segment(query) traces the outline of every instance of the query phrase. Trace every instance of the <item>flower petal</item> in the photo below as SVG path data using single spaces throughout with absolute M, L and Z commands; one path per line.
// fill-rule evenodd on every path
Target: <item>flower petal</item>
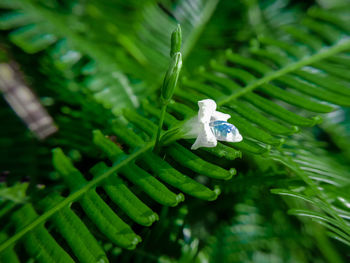
M 197 137 L 200 132 L 202 128 L 198 120 L 198 116 L 196 116 L 185 122 L 182 129 L 184 134 L 182 138 L 189 139 L 197 138 Z
M 198 121 L 202 123 L 208 123 L 211 121 L 211 117 L 213 113 L 214 113 L 216 109 L 216 102 L 210 99 L 206 99 L 204 100 L 198 101 L 199 110 L 198 115 Z
M 201 131 L 200 131 L 196 140 L 194 144 L 192 145 L 191 150 L 195 150 L 201 147 L 216 147 L 217 143 L 216 137 L 215 137 L 210 128 L 208 123 L 201 123 Z
M 214 111 L 212 114 L 211 119 L 211 121 L 218 121 L 216 120 L 226 121 L 230 118 L 232 117 L 228 114 L 223 113 L 218 111 Z
M 243 140 L 243 138 L 241 134 L 239 132 L 237 128 L 235 133 L 233 132 L 227 134 L 226 138 L 221 140 L 221 141 L 234 142 L 239 142 Z
M 198 112 L 198 116 L 192 119 L 185 124 L 184 138 L 196 138 L 195 142 L 190 149 L 194 150 L 203 147 L 216 147 L 218 140 L 232 142 L 237 142 L 242 141 L 242 137 L 237 129 L 231 124 L 227 123 L 227 121 L 231 116 L 227 114 L 215 110 L 217 106 L 214 100 L 208 99 L 198 101 L 199 110 Z M 234 130 L 231 130 L 231 126 L 233 126 Z M 215 127 L 220 125 L 223 127 Z M 220 122 L 216 124 L 216 122 Z M 212 125 L 214 122 L 214 126 Z M 229 126 L 228 128 L 225 126 Z

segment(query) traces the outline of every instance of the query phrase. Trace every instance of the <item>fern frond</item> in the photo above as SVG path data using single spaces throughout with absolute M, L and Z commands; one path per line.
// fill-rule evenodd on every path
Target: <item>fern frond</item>
M 350 106 L 350 89 L 347 83 L 347 70 L 344 66 L 347 60 L 347 52 L 350 48 L 349 33 L 341 25 L 340 21 L 330 14 L 326 17 L 323 12 L 314 8 L 309 11 L 310 16 L 302 21 L 308 21 L 305 27 L 292 28 L 294 33 L 308 32 L 310 39 L 317 40 L 320 44 L 316 50 L 312 47 L 308 41 L 300 42 L 300 38 L 294 38 L 295 34 L 285 36 L 290 38 L 282 41 L 264 37 L 259 38 L 261 49 L 255 49 L 245 56 L 235 54 L 229 49 L 219 61 L 212 61 L 208 69 L 201 68 L 199 74 L 196 78 L 184 79 L 181 86 L 175 94 L 175 100 L 192 108 L 192 116 L 195 115 L 197 101 L 206 98 L 210 98 L 216 101 L 220 111 L 229 113 L 231 117 L 230 121 L 241 131 L 244 138 L 243 142 L 235 144 L 237 148 L 254 152 L 259 152 L 261 147 L 268 149 L 272 146 L 282 144 L 283 140 L 280 136 L 294 133 L 300 130 L 298 126 L 313 126 L 321 121 L 320 116 L 312 116 L 311 113 L 325 113 L 333 111 L 335 105 L 344 106 Z M 316 29 L 322 26 L 326 26 L 336 32 L 336 39 L 332 38 Z M 177 114 L 181 114 L 180 110 L 173 109 Z M 306 116 L 297 113 L 304 111 Z M 326 62 L 330 60 L 334 62 Z
M 211 178 L 229 180 L 236 172 L 230 162 L 222 167 L 216 164 L 217 156 L 231 161 L 240 156 L 240 152 L 226 144 L 219 144 L 217 148 L 200 150 L 193 152 L 189 150 L 187 141 L 180 141 L 164 148 L 165 158 L 163 159 L 150 151 L 154 145 L 153 137 L 156 132 L 156 124 L 160 114 L 154 98 L 149 98 L 138 111 L 127 109 L 122 112 L 121 120 L 117 122 L 110 135 L 116 135 L 119 142 L 123 143 L 123 150 L 99 131 L 94 132 L 93 139 L 95 150 L 101 152 L 113 166 L 102 163 L 95 165 L 91 171 L 93 179 L 88 180 L 59 149 L 54 150 L 54 165 L 61 175 L 70 194 L 65 198 L 58 195 L 53 206 L 46 206 L 45 199 L 42 203 L 25 205 L 13 214 L 13 221 L 16 233 L 0 246 L 0 252 L 10 251 L 17 241 L 23 242 L 30 255 L 44 262 L 48 260 L 57 261 L 60 257 L 68 262 L 72 260 L 61 244 L 67 243 L 74 255 L 82 261 L 86 260 L 74 244 L 80 236 L 68 235 L 71 229 L 79 227 L 89 241 L 84 249 L 96 251 L 96 255 L 104 256 L 84 227 L 85 222 L 75 217 L 71 204 L 77 205 L 96 229 L 107 239 L 117 246 L 132 249 L 141 239 L 112 207 L 111 203 L 115 203 L 132 220 L 142 225 L 149 226 L 159 217 L 132 190 L 142 192 L 151 200 L 164 206 L 175 206 L 184 199 L 183 193 L 174 193 L 173 188 L 203 200 L 214 200 L 220 192 L 199 183 L 187 174 L 204 175 Z M 330 19 L 321 12 L 314 8 L 305 22 L 304 32 L 295 28 L 286 40 L 277 40 L 264 37 L 259 39 L 262 49 L 254 50 L 243 56 L 227 51 L 221 61 L 212 62 L 207 70 L 202 70 L 196 77 L 184 79 L 164 120 L 169 132 L 175 131 L 197 112 L 197 101 L 203 98 L 212 98 L 217 102 L 221 111 L 231 113 L 231 120 L 242 133 L 244 141 L 235 145 L 239 149 L 257 154 L 261 154 L 284 142 L 283 136 L 292 134 L 300 129 L 294 126 L 313 126 L 321 120 L 317 115 L 312 117 L 299 115 L 299 110 L 320 113 L 331 112 L 335 105 L 350 106 L 349 88 L 342 84 L 348 78 L 342 74 L 348 70 L 342 66 L 349 62 L 346 52 L 350 47 L 347 31 L 334 18 Z M 84 47 L 85 43 L 82 48 L 87 54 L 103 63 L 105 67 L 112 63 L 109 58 L 99 52 L 92 54 L 95 47 Z M 60 234 L 66 241 L 58 240 L 45 226 L 46 221 L 56 225 Z M 344 178 L 330 178 L 329 174 L 321 173 L 320 180 L 332 180 L 336 183 L 344 183 Z M 315 31 L 318 35 L 307 38 L 305 43 L 298 42 L 300 38 L 294 37 Z M 46 240 L 48 245 L 40 256 L 38 250 Z M 108 204 L 101 196 L 99 189 L 106 194 L 105 198 L 113 201 Z M 324 24 L 331 34 L 319 30 Z M 24 214 L 28 214 L 27 220 L 22 223 L 20 219 Z M 325 76 L 332 76 L 326 81 L 318 81 Z M 31 247 L 34 241 L 39 242 L 39 246 Z M 64 224 L 64 218 L 69 219 L 70 224 Z M 112 71 L 119 71 L 117 67 L 113 66 Z M 342 218 L 336 217 L 343 226 Z M 80 37 L 75 44 L 80 44 Z M 133 184 L 133 189 L 127 184 Z M 42 214 L 37 213 L 41 208 Z
M 311 241 L 310 237 L 304 236 L 303 241 L 298 241 L 297 229 L 292 225 L 288 223 L 288 219 L 280 215 L 278 218 L 269 215 L 268 200 L 264 199 L 264 207 L 260 207 L 259 201 L 254 199 L 250 199 L 246 197 L 251 202 L 243 203 L 239 203 L 234 206 L 235 214 L 234 218 L 227 224 L 218 229 L 215 235 L 209 243 L 204 249 L 208 256 L 210 262 L 240 262 L 244 261 L 257 262 L 307 262 L 307 256 L 297 252 L 295 250 L 304 251 L 303 247 Z M 281 211 L 277 212 L 279 208 L 275 208 L 274 211 L 280 214 Z M 282 240 L 289 240 L 283 243 Z M 284 225 L 284 227 L 277 227 Z
M 97 186 L 102 187 L 110 198 L 116 204 L 133 220 L 138 223 L 146 226 L 151 224 L 159 218 L 152 210 L 136 197 L 134 193 L 130 191 L 124 181 L 115 176 L 116 171 L 141 190 L 152 199 L 165 206 L 174 206 L 185 199 L 181 193 L 176 195 L 155 177 L 151 176 L 146 170 L 150 169 L 162 181 L 186 193 L 205 200 L 214 200 L 219 193 L 217 190 L 213 191 L 180 172 L 164 160 L 150 152 L 154 142 L 146 143 L 131 130 L 118 126 L 117 132 L 118 138 L 130 147 L 135 149 L 128 155 L 115 144 L 104 136 L 98 131 L 94 131 L 94 142 L 106 155 L 114 163 L 114 167 L 108 167 L 101 162 L 90 170 L 94 177 L 91 181 L 86 181 L 83 176 L 71 163 L 67 157 L 58 149 L 54 151 L 54 164 L 72 193 L 66 199 L 58 198 L 59 202 L 45 209 L 43 214 L 37 217 L 25 227 L 17 225 L 18 232 L 0 246 L 0 251 L 4 250 L 25 236 L 32 235 L 41 224 L 57 216 L 73 202 L 78 202 L 86 214 L 103 234 L 116 245 L 127 248 L 133 248 L 140 240 L 137 235 L 133 233 L 129 226 L 121 220 L 102 199 L 95 190 Z M 182 152 L 171 153 L 174 160 L 185 151 L 188 155 L 180 156 L 184 166 L 194 171 L 216 178 L 230 178 L 235 171 L 227 171 L 220 167 L 206 162 L 179 145 L 177 149 Z M 140 164 L 135 164 L 136 159 L 140 159 Z M 113 226 L 106 222 L 116 222 Z M 196 161 L 190 159 L 194 157 Z
M 179 22 L 181 25 L 184 42 L 183 44 L 182 53 L 185 57 L 189 54 L 215 9 L 219 1 L 218 0 L 208 1 L 197 0 L 193 1 L 181 0 L 173 7 L 169 5 L 169 10 L 174 17 L 170 17 L 165 13 L 160 12 L 160 8 L 155 6 L 150 6 L 143 11 L 144 19 L 136 39 L 142 40 L 137 42 L 141 44 L 141 49 L 150 62 L 155 71 L 162 72 L 166 70 L 167 60 L 169 52 L 169 35 Z M 152 32 L 152 34 L 148 34 L 147 32 Z
M 4 201 L 10 201 L 14 203 L 23 203 L 25 202 L 27 198 L 25 194 L 28 187 L 28 183 L 19 183 L 10 187 L 2 183 L 1 185 L 0 183 L 0 204 L 2 205 Z
M 302 180 L 306 185 L 298 187 L 289 187 L 289 189 L 273 189 L 272 193 L 295 198 L 301 200 L 301 205 L 297 208 L 290 209 L 289 213 L 293 215 L 308 217 L 320 223 L 330 230 L 330 235 L 348 245 L 350 244 L 350 230 L 348 221 L 349 209 L 348 205 L 349 195 L 347 191 L 350 183 L 350 174 L 344 166 L 331 157 L 329 157 L 325 151 L 315 147 L 313 142 L 309 140 L 305 140 L 304 145 L 309 144 L 307 150 L 298 149 L 293 144 L 281 154 L 276 153 L 271 157 L 275 160 L 284 164 L 292 170 L 294 174 Z
M 20 262 L 14 250 L 13 251 L 13 247 L 10 247 L 2 253 L 0 255 L 0 260 L 4 262 L 11 262 L 18 263 Z M 5 233 L 1 232 L 0 235 L 0 241 L 3 242 L 7 239 L 8 239 L 8 237 Z
M 11 40 L 27 52 L 34 53 L 43 50 L 62 39 L 67 39 L 72 52 L 79 51 L 90 57 L 100 70 L 117 79 L 123 87 L 126 95 L 133 93 L 130 99 L 134 100 L 135 91 L 131 89 L 126 75 L 145 81 L 142 91 L 137 94 L 143 96 L 153 91 L 159 84 L 161 80 L 158 73 L 165 71 L 169 52 L 169 35 L 177 23 L 181 23 L 185 37 L 184 48 L 185 56 L 192 49 L 207 22 L 216 8 L 218 1 L 210 1 L 196 0 L 195 2 L 186 0 L 180 1 L 176 5 L 170 6 L 168 12 L 173 13 L 173 18 L 153 1 L 143 1 L 143 3 L 124 3 L 120 2 L 113 7 L 114 12 L 112 16 L 117 14 L 126 19 L 120 19 L 111 21 L 102 14 L 112 12 L 107 8 L 108 4 L 103 4 L 98 1 L 87 3 L 77 3 L 80 9 L 87 11 L 76 15 L 73 6 L 61 8 L 65 10 L 56 14 L 58 10 L 32 1 L 15 0 L 14 10 L 4 14 L 0 19 L 0 28 L 7 30 L 20 27 L 14 31 L 10 33 Z M 68 20 L 71 26 L 66 27 Z M 80 28 L 82 24 L 86 24 L 84 28 Z M 87 40 L 84 36 L 91 36 Z M 146 69 L 148 74 L 144 74 Z M 154 88 L 149 88 L 150 84 Z M 128 10 L 124 12 L 120 10 Z
M 343 158 L 350 161 L 350 133 L 349 118 L 350 114 L 348 109 L 343 108 L 333 113 L 323 122 L 321 126 L 325 131 L 332 138 L 332 142 L 340 149 L 341 149 Z

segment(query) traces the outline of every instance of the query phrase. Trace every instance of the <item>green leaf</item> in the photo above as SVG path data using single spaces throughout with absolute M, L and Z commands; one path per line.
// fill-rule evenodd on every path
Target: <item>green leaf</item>
M 0 183 L 0 201 L 5 201 L 7 200 L 16 203 L 23 203 L 27 201 L 27 197 L 26 192 L 29 185 L 28 183 L 18 183 L 10 187 L 9 187 L 2 183 L 1 185 Z

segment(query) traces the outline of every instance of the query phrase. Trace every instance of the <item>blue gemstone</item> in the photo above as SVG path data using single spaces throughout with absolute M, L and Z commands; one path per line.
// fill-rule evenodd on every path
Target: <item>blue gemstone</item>
M 228 134 L 232 132 L 235 136 L 237 130 L 235 126 L 225 121 L 214 121 L 209 123 L 211 130 L 215 136 L 218 140 L 224 140 L 226 139 Z

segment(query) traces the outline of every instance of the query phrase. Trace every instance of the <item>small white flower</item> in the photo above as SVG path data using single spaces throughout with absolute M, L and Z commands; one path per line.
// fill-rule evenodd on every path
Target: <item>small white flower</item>
M 227 122 L 231 115 L 216 111 L 216 102 L 210 99 L 206 99 L 198 102 L 199 108 L 198 116 L 190 120 L 186 125 L 186 129 L 187 131 L 184 137 L 187 138 L 196 138 L 195 142 L 190 149 L 195 150 L 201 147 L 214 147 L 217 145 L 217 141 L 238 142 L 242 141 L 242 137 L 237 128 L 233 125 Z

